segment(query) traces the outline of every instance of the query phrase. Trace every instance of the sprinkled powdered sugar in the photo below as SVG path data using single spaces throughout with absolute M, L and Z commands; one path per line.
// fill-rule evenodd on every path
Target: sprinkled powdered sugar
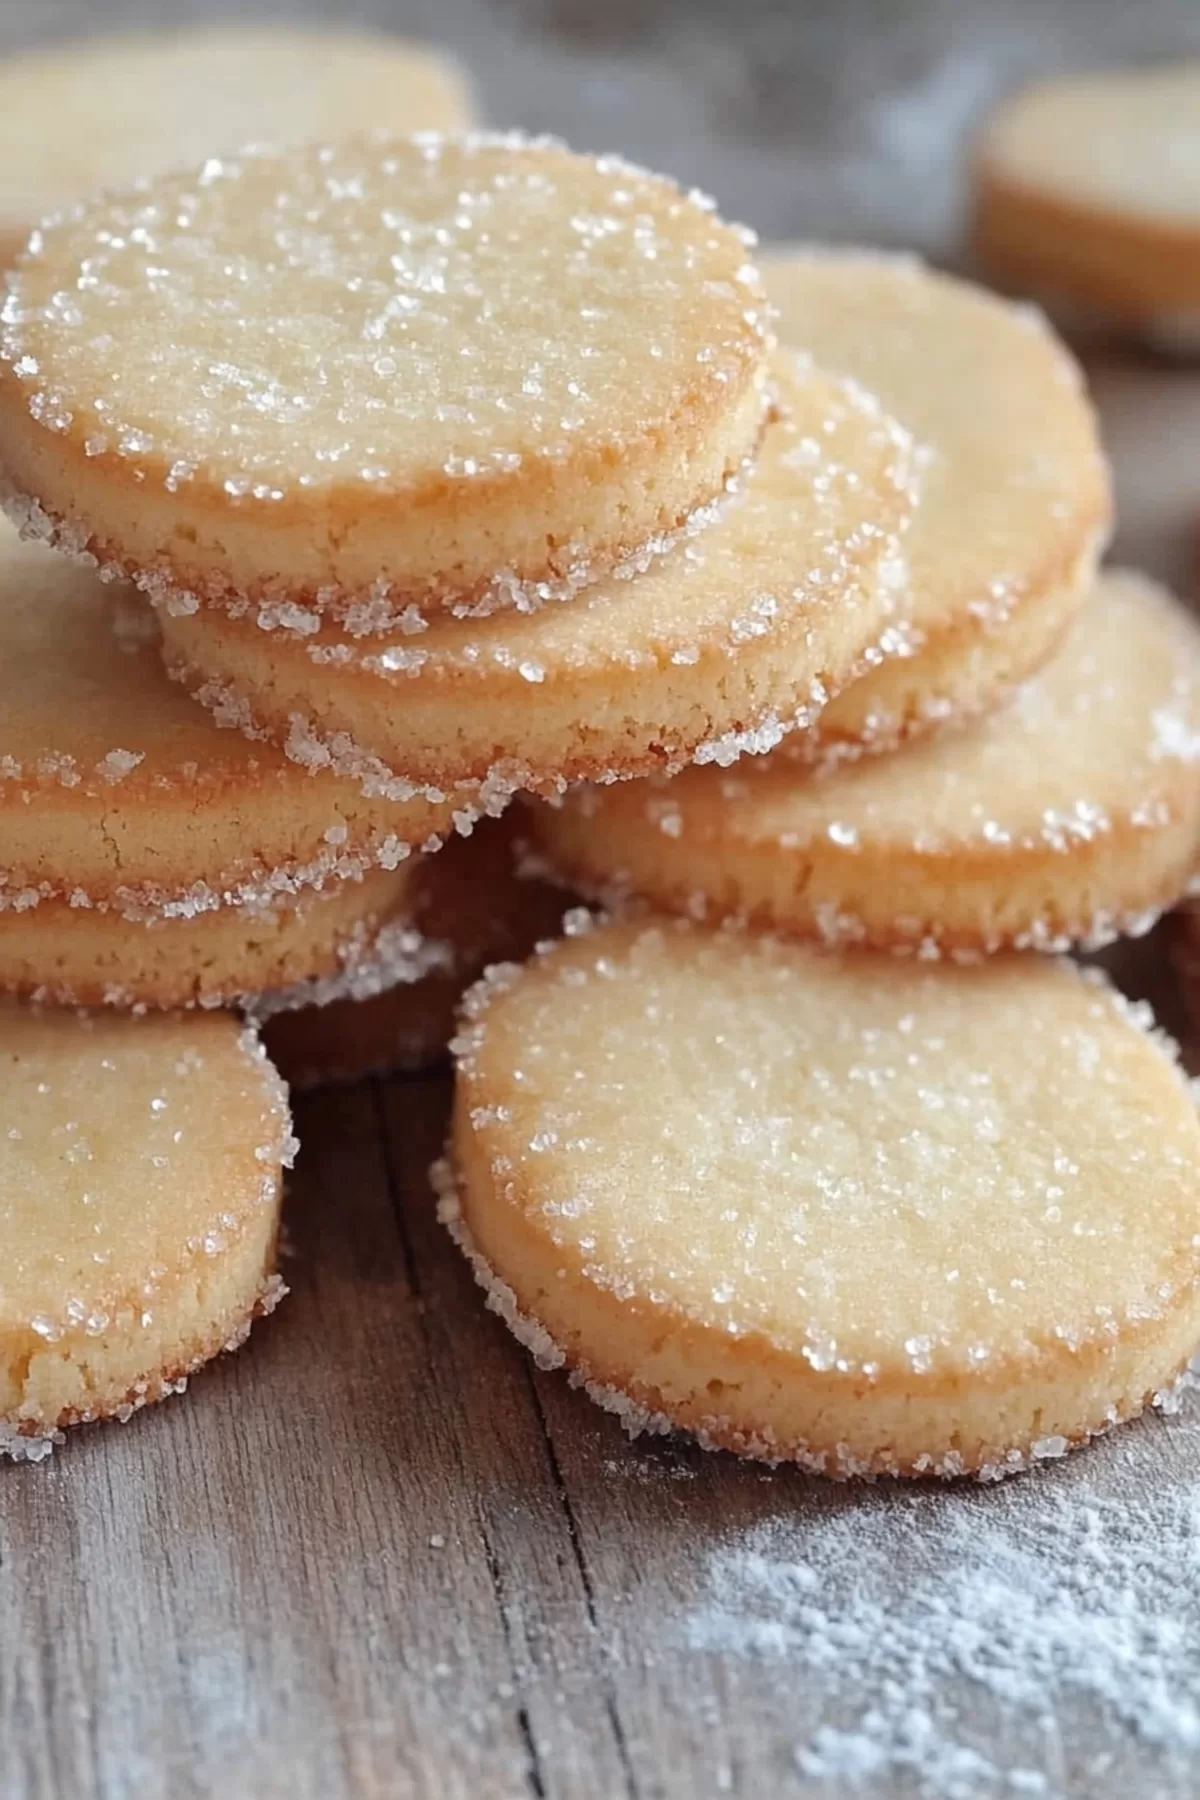
M 796 1505 L 709 1548 L 700 1566 L 701 1600 L 672 1623 L 680 1650 L 786 1666 L 803 1697 L 796 1706 L 807 1729 L 794 1745 L 795 1770 L 815 1794 L 904 1793 L 925 1800 L 992 1800 L 1019 1794 L 1054 1800 L 1091 1791 L 1102 1775 L 1126 1777 L 1131 1795 L 1189 1795 L 1200 1748 L 1200 1500 L 1191 1484 L 1129 1479 L 1144 1442 L 1132 1433 L 1105 1456 L 995 1490 L 881 1491 L 826 1497 L 818 1508 L 790 1489 Z M 1178 1427 L 1189 1452 L 1197 1431 L 1197 1408 L 1189 1401 Z

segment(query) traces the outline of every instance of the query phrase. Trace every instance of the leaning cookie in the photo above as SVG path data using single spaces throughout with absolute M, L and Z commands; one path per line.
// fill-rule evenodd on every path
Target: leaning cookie
M 270 1311 L 285 1290 L 274 1269 L 283 1169 L 294 1153 L 285 1091 L 250 1030 L 228 1015 L 143 1017 L 32 1009 L 0 1001 L 0 1265 L 0 1453 L 37 1460 L 67 1426 L 102 1418 L 126 1419 L 139 1407 L 183 1389 L 192 1370 L 243 1340 L 254 1318 Z
M 0 64 L 0 266 L 13 260 L 37 221 L 92 194 L 254 142 L 293 143 L 384 127 L 404 131 L 464 129 L 474 123 L 471 97 L 463 74 L 450 59 L 428 48 L 365 32 L 226 26 L 220 29 L 129 35 L 6 57 Z
M 164 676 L 153 610 L 125 585 L 103 586 L 93 571 L 77 569 L 39 544 L 22 544 L 10 526 L 0 519 L 0 919 L 50 906 L 140 921 L 195 918 L 227 908 L 277 909 L 318 887 L 377 869 L 389 870 L 474 817 L 469 807 L 394 784 L 365 795 L 360 784 L 301 768 L 266 741 L 250 741 L 228 714 L 212 719 Z M 94 938 L 95 954 L 104 961 L 103 937 Z
M 791 935 L 926 954 L 1099 945 L 1122 933 L 1143 931 L 1185 892 L 1200 855 L 1200 631 L 1177 601 L 1140 576 L 1107 572 L 1099 578 L 1081 616 L 1052 660 L 994 715 L 898 752 L 813 772 L 780 753 L 727 770 L 693 768 L 671 781 L 574 790 L 559 805 L 530 808 L 526 828 L 543 857 L 579 890 L 612 898 L 638 894 L 667 909 L 702 916 L 736 916 Z
M 441 1213 L 498 1312 L 546 1368 L 562 1366 L 632 1432 L 685 1428 L 707 1446 L 836 1475 L 997 1476 L 1064 1451 L 1138 1412 L 1172 1385 L 1200 1340 L 1200 1260 L 1194 1173 L 1200 1148 L 1195 1102 L 1166 1045 L 1100 980 L 1056 959 L 1001 957 L 971 969 L 821 952 L 743 933 L 668 921 L 610 927 L 565 940 L 520 970 L 499 971 L 472 993 L 460 1042 L 450 1166 L 440 1169 Z
M 571 899 L 558 886 L 521 876 L 516 861 L 517 823 L 510 812 L 503 820 L 482 822 L 470 835 L 411 865 L 413 877 L 405 910 L 371 938 L 364 938 L 333 976 L 265 991 L 247 1001 L 248 1014 L 261 1024 L 268 1052 L 291 1088 L 307 1089 L 395 1071 L 416 1072 L 442 1063 L 453 1035 L 457 1008 L 464 992 L 490 964 L 527 957 L 538 942 L 556 936 Z
M 423 135 L 367 137 L 289 151 L 248 151 L 91 202 L 39 232 L 15 268 L 0 319 L 0 465 L 18 521 L 184 605 L 258 603 L 338 617 L 360 633 L 419 623 L 420 609 L 473 612 L 567 597 L 616 566 L 650 555 L 719 499 L 756 449 L 763 422 L 768 310 L 742 233 L 718 220 L 705 199 L 611 157 L 581 157 L 546 139 Z
M 363 780 L 376 791 L 393 779 L 451 794 L 478 808 L 520 788 L 557 791 L 566 780 L 623 777 L 695 761 L 729 761 L 742 750 L 764 749 L 812 718 L 862 667 L 887 620 L 895 541 L 911 512 L 911 439 L 860 389 L 818 372 L 803 355 L 778 353 L 770 368 L 780 416 L 767 425 L 757 466 L 720 520 L 670 550 L 640 575 L 599 581 L 568 605 L 432 623 L 424 630 L 362 640 L 317 619 L 261 610 L 236 617 L 213 606 L 187 612 L 159 603 L 168 666 L 208 705 L 253 719 L 302 764 Z
M 1034 294 L 1071 316 L 1130 328 L 1166 347 L 1194 354 L 1200 346 L 1200 180 L 1197 176 L 1196 119 L 1200 109 L 1200 62 L 1052 80 L 1016 94 L 995 113 L 979 140 L 974 157 L 974 250 L 987 277 L 1011 289 Z
M 812 248 L 769 252 L 763 268 L 782 343 L 806 347 L 821 366 L 856 377 L 911 431 L 918 445 L 921 498 L 903 546 L 907 570 L 874 668 L 831 702 L 810 730 L 793 736 L 792 753 L 814 759 L 886 748 L 953 718 L 983 710 L 1046 659 L 1081 606 L 1110 518 L 1109 478 L 1091 407 L 1075 363 L 1039 318 L 972 285 L 924 268 L 915 258 Z

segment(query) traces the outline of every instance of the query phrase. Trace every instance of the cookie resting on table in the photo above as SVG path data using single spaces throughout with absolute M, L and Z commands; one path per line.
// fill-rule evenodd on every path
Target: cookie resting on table
M 0 1242 L 4 1274 L 0 1289 L 0 1451 L 35 1459 L 46 1453 L 61 1428 L 93 1419 L 128 1416 L 139 1407 L 182 1389 L 191 1370 L 242 1341 L 254 1318 L 271 1309 L 285 1289 L 274 1271 L 283 1168 L 293 1153 L 285 1091 L 251 1031 L 227 1014 L 143 1018 L 27 1008 L 0 1001 Z
M 1110 519 L 1109 479 L 1092 412 L 1075 362 L 1039 318 L 966 283 L 927 269 L 914 258 L 815 248 L 771 251 L 763 269 L 782 343 L 806 347 L 820 365 L 863 382 L 913 435 L 918 445 L 920 501 L 904 543 L 908 582 L 898 592 L 880 664 L 833 701 L 812 730 L 792 740 L 795 754 L 816 757 L 888 748 L 951 717 L 984 709 L 1045 659 L 1080 606 Z
M 423 789 L 465 797 L 477 807 L 522 787 L 556 791 L 569 779 L 627 776 L 697 760 L 729 761 L 742 750 L 763 749 L 811 719 L 827 699 L 865 666 L 887 618 L 896 537 L 910 514 L 911 440 L 862 390 L 820 373 L 801 354 L 777 352 L 770 369 L 780 415 L 767 425 L 757 465 L 720 519 L 629 580 L 610 576 L 566 605 L 472 620 L 444 620 L 385 638 L 355 639 L 333 624 L 251 608 L 238 618 L 216 607 L 182 613 L 160 602 L 164 649 L 171 667 L 205 703 L 254 721 L 307 765 L 361 778 L 379 791 Z
M 429 49 L 372 33 L 276 28 L 229 28 L 137 34 L 8 56 L 0 63 L 0 265 L 13 259 L 38 220 L 101 189 L 108 189 L 251 142 L 291 143 L 336 137 L 374 127 L 400 130 L 461 129 L 473 124 L 473 108 L 465 79 L 453 61 Z
M 438 1169 L 442 1213 L 497 1310 L 545 1367 L 563 1366 L 632 1431 L 685 1428 L 709 1446 L 838 1475 L 999 1475 L 1069 1448 L 1135 1413 L 1171 1387 L 1200 1341 L 1200 1128 L 1192 1095 L 1169 1050 L 1101 979 L 1053 958 L 1002 956 L 969 968 L 822 951 L 740 932 L 669 920 L 602 928 L 566 939 L 519 970 L 500 971 L 472 991 L 460 1040 L 450 1164 Z
M 757 447 L 764 417 L 768 311 L 743 233 L 719 221 L 706 200 L 612 157 L 581 157 L 550 141 L 484 134 L 375 136 L 285 151 L 248 151 L 91 201 L 38 233 L 15 266 L 0 317 L 0 466 L 17 520 L 185 605 L 255 601 L 337 615 L 355 632 L 385 629 L 422 608 L 479 611 L 567 596 L 613 568 L 648 556 L 711 509 Z
M 1200 61 L 1127 69 L 1054 80 L 1024 90 L 1001 105 L 980 136 L 974 156 L 974 248 L 986 276 L 1014 290 L 1032 293 L 1080 324 L 1127 327 L 1166 349 L 1195 355 L 1200 340 Z
M 1174 599 L 1141 576 L 1105 572 L 1052 660 L 994 714 L 895 753 L 812 771 L 780 752 L 726 769 L 690 769 L 673 780 L 576 789 L 555 806 L 537 805 L 524 815 L 537 851 L 579 890 L 613 901 L 640 894 L 661 907 L 702 917 L 734 916 L 793 935 L 880 949 L 975 953 L 1006 947 L 1095 947 L 1122 932 L 1141 932 L 1185 892 L 1200 858 L 1200 629 Z
M 359 784 L 302 769 L 269 743 L 250 741 L 239 729 L 221 729 L 164 675 L 154 614 L 143 598 L 124 584 L 108 587 L 38 544 L 26 544 L 0 519 L 0 916 L 56 903 L 135 918 L 184 918 L 239 904 L 267 907 L 333 879 L 399 865 L 410 853 L 454 829 L 454 805 L 364 796 Z
M 501 820 L 482 821 L 467 838 L 456 838 L 440 852 L 411 862 L 412 881 L 403 916 L 388 925 L 333 977 L 262 994 L 250 1004 L 251 1015 L 261 1022 L 268 1053 L 291 1087 L 309 1088 L 395 1070 L 418 1071 L 442 1061 L 453 1033 L 456 1010 L 465 989 L 492 963 L 525 957 L 540 940 L 556 937 L 570 900 L 560 887 L 518 875 L 514 855 L 515 817 L 511 811 Z

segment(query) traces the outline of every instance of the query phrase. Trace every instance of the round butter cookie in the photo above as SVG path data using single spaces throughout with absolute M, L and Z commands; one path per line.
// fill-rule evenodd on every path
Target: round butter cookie
M 1035 293 L 1072 314 L 1117 323 L 1193 355 L 1200 346 L 1200 61 L 1148 69 L 1128 69 L 1051 81 L 1019 92 L 998 109 L 981 135 L 974 158 L 974 249 L 987 276 L 1011 288 Z
M 921 466 L 919 504 L 904 543 L 907 572 L 877 666 L 831 702 L 812 731 L 792 740 L 795 754 L 817 757 L 886 748 L 953 715 L 982 710 L 1045 659 L 1080 606 L 1110 520 L 1109 477 L 1077 365 L 1038 317 L 908 258 L 822 250 L 779 250 L 768 256 L 764 272 L 782 343 L 805 347 L 821 366 L 846 373 L 870 389 L 916 438 Z
M 470 810 L 389 784 L 388 796 L 328 773 L 305 771 L 269 743 L 250 741 L 240 729 L 221 729 L 164 675 L 153 609 L 127 585 L 106 586 L 38 544 L 22 544 L 13 528 L 0 519 L 0 918 L 53 900 L 137 918 L 194 916 L 227 905 L 251 903 L 262 909 L 332 878 L 355 876 L 376 865 L 394 869 L 408 854 L 453 829 L 455 810 L 465 826 Z M 219 714 L 226 728 L 245 722 Z
M 785 933 L 887 949 L 978 952 L 1007 947 L 1096 947 L 1121 933 L 1142 932 L 1184 893 L 1200 857 L 1200 629 L 1172 597 L 1138 575 L 1106 572 L 1053 658 L 994 714 L 891 755 L 807 770 L 782 751 L 726 770 L 692 768 L 673 780 L 574 790 L 560 805 L 531 808 L 527 830 L 549 861 L 579 889 L 610 898 L 636 893 L 671 911 L 740 917 Z
M 824 952 L 746 933 L 664 921 L 609 927 L 564 940 L 521 970 L 501 971 L 472 991 L 460 1040 L 450 1168 L 440 1170 L 442 1216 L 472 1259 L 490 1302 L 546 1367 L 560 1365 L 633 1431 L 685 1427 L 706 1445 L 838 1475 L 997 1475 L 1063 1451 L 1139 1411 L 1183 1371 L 1200 1337 L 1200 1125 L 1187 1083 L 1165 1046 L 1101 979 L 1059 960 L 1002 956 L 969 968 Z
M 866 393 L 816 371 L 804 356 L 780 353 L 771 364 L 779 415 L 767 426 L 758 463 L 738 498 L 715 524 L 676 546 L 640 575 L 598 582 L 569 605 L 442 622 L 382 639 L 355 640 L 330 623 L 282 623 L 273 608 L 234 617 L 221 609 L 159 608 L 167 663 L 208 705 L 251 717 L 303 764 L 384 785 L 395 778 L 493 804 L 518 787 L 557 790 L 567 780 L 625 776 L 697 760 L 728 761 L 745 749 L 763 749 L 811 717 L 862 665 L 884 624 L 895 535 L 910 515 L 911 442 Z
M 290 1087 L 305 1089 L 397 1070 L 416 1071 L 442 1061 L 454 1031 L 456 1011 L 465 989 L 492 963 L 524 959 L 540 941 L 557 936 L 570 901 L 560 887 L 518 873 L 513 813 L 480 823 L 468 838 L 455 839 L 436 855 L 414 859 L 406 908 L 334 976 L 262 993 L 249 1003 L 251 1015 L 261 1023 L 268 1052 Z
M 185 603 L 264 601 L 336 615 L 358 631 L 387 628 L 420 608 L 477 611 L 565 596 L 670 536 L 716 500 L 758 445 L 763 418 L 768 312 L 743 233 L 720 222 L 704 199 L 613 158 L 581 157 L 546 139 L 377 136 L 282 152 L 248 152 L 91 202 L 36 234 L 15 270 L 0 318 L 0 463 L 19 522 Z
M 254 142 L 290 143 L 331 138 L 373 127 L 407 131 L 460 129 L 473 124 L 472 100 L 462 73 L 451 60 L 431 50 L 381 35 L 290 28 L 232 28 L 124 36 L 9 57 L 0 62 L 0 264 L 13 259 L 36 221 L 93 193 Z
M 270 1310 L 285 1290 L 274 1271 L 283 1169 L 294 1154 L 285 1091 L 252 1032 L 228 1015 L 132 1017 L 30 1009 L 7 1000 L 0 1003 L 0 1405 L 0 1452 L 37 1459 L 63 1427 L 103 1417 L 128 1418 L 136 1408 L 182 1389 L 190 1372 L 243 1339 L 255 1317 Z
M 377 939 L 405 915 L 417 865 L 426 859 L 417 856 L 394 870 L 373 870 L 358 879 L 331 881 L 273 904 L 229 906 L 133 919 L 114 909 L 79 906 L 62 899 L 45 900 L 34 908 L 0 908 L 0 988 L 42 1002 L 87 1006 L 112 1005 L 138 1009 L 230 1005 L 246 1002 L 265 990 L 345 980 L 347 970 L 374 958 Z

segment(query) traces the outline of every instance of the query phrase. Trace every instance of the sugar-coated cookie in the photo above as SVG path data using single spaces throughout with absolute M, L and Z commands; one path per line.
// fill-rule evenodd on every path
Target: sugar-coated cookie
M 222 730 L 163 673 L 153 610 L 124 584 L 109 586 L 38 544 L 22 544 L 12 527 L 0 519 L 0 915 L 54 901 L 136 917 L 187 917 L 242 902 L 264 907 L 326 881 L 380 866 L 393 869 L 412 852 L 452 830 L 456 805 L 423 797 L 365 796 L 359 783 L 303 770 L 269 743 L 250 741 L 231 718 L 218 714 Z
M 45 900 L 34 908 L 0 908 L 0 989 L 43 1002 L 85 1006 L 114 1005 L 140 1009 L 243 1004 L 266 990 L 345 980 L 347 970 L 373 958 L 381 933 L 404 920 L 421 856 L 390 870 L 372 870 L 360 879 L 335 880 L 264 905 L 239 905 L 130 918 L 116 909 L 79 906 L 63 899 Z
M 762 749 L 811 719 L 828 697 L 858 672 L 884 625 L 893 542 L 910 513 L 911 442 L 867 394 L 816 371 L 804 356 L 778 354 L 770 367 L 780 416 L 767 425 L 757 466 L 718 522 L 676 546 L 640 575 L 602 580 L 567 605 L 431 623 L 426 629 L 361 640 L 317 619 L 281 621 L 273 607 L 234 617 L 217 607 L 183 612 L 159 603 L 167 662 L 203 701 L 253 718 L 304 764 L 362 778 L 385 792 L 392 776 L 485 804 L 519 787 L 558 790 L 564 780 L 624 776 L 696 760 L 730 761 L 741 749 Z
M 0 1451 L 34 1458 L 46 1453 L 60 1428 L 100 1417 L 126 1418 L 141 1405 L 182 1389 L 191 1370 L 242 1340 L 255 1316 L 270 1310 L 284 1290 L 274 1270 L 283 1167 L 294 1153 L 285 1090 L 251 1031 L 227 1014 L 144 1017 L 26 1008 L 4 1000 L 0 1008 Z
M 456 839 L 436 855 L 413 862 L 411 892 L 404 912 L 335 977 L 261 995 L 251 1006 L 271 1058 L 291 1087 L 309 1088 L 395 1070 L 417 1071 L 442 1061 L 454 1030 L 456 1009 L 465 989 L 491 964 L 525 958 L 538 942 L 556 937 L 571 898 L 557 885 L 520 876 L 514 856 L 517 821 L 511 811 L 502 820 L 482 822 L 469 837 Z
M 559 806 L 531 809 L 527 827 L 538 848 L 576 887 L 608 898 L 637 893 L 670 910 L 702 916 L 734 915 L 791 934 L 886 949 L 976 952 L 1004 947 L 1066 948 L 1144 929 L 1185 891 L 1200 857 L 1200 629 L 1174 599 L 1138 575 L 1105 573 L 1052 660 L 994 714 L 891 755 L 808 770 L 781 752 L 727 769 L 689 769 L 671 781 L 576 789 Z
M 988 277 L 1079 314 L 1135 328 L 1166 346 L 1194 353 L 1200 345 L 1200 61 L 1153 68 L 1129 69 L 1049 81 L 1018 93 L 998 109 L 981 135 L 974 158 L 974 249 Z
M 296 143 L 386 127 L 407 132 L 462 129 L 473 124 L 473 107 L 464 76 L 450 59 L 428 48 L 372 33 L 227 26 L 219 29 L 131 35 L 6 57 L 0 64 L 0 265 L 13 259 L 36 221 L 91 194 L 253 142 Z
M 350 139 L 335 146 L 244 153 L 94 201 L 40 232 L 17 264 L 0 318 L 0 465 L 18 521 L 186 603 L 256 601 L 333 613 L 359 630 L 411 620 L 414 608 L 477 611 L 565 596 L 628 559 L 648 554 L 724 494 L 761 437 L 769 317 L 744 234 L 718 220 L 705 199 L 611 157 L 581 157 L 550 141 L 484 134 L 456 137 Z
M 567 938 L 520 970 L 501 971 L 473 991 L 460 1041 L 452 1139 L 453 1168 L 440 1171 L 443 1217 L 470 1256 L 492 1305 L 547 1367 L 562 1365 L 632 1431 L 685 1427 L 707 1445 L 841 1475 L 998 1475 L 1065 1450 L 1139 1410 L 1174 1381 L 1200 1341 L 1200 1130 L 1193 1097 L 1169 1050 L 1101 979 L 1058 959 L 1003 956 L 969 968 L 819 951 L 741 932 L 659 920 Z
M 766 257 L 764 272 L 782 343 L 803 346 L 823 366 L 860 380 L 915 435 L 921 456 L 920 502 L 906 538 L 907 584 L 899 593 L 880 664 L 832 702 L 811 732 L 795 736 L 794 753 L 817 756 L 888 747 L 949 717 L 983 709 L 1043 661 L 1077 612 L 1110 517 L 1109 480 L 1091 408 L 1074 361 L 1037 316 L 908 258 L 850 251 L 779 249 Z

